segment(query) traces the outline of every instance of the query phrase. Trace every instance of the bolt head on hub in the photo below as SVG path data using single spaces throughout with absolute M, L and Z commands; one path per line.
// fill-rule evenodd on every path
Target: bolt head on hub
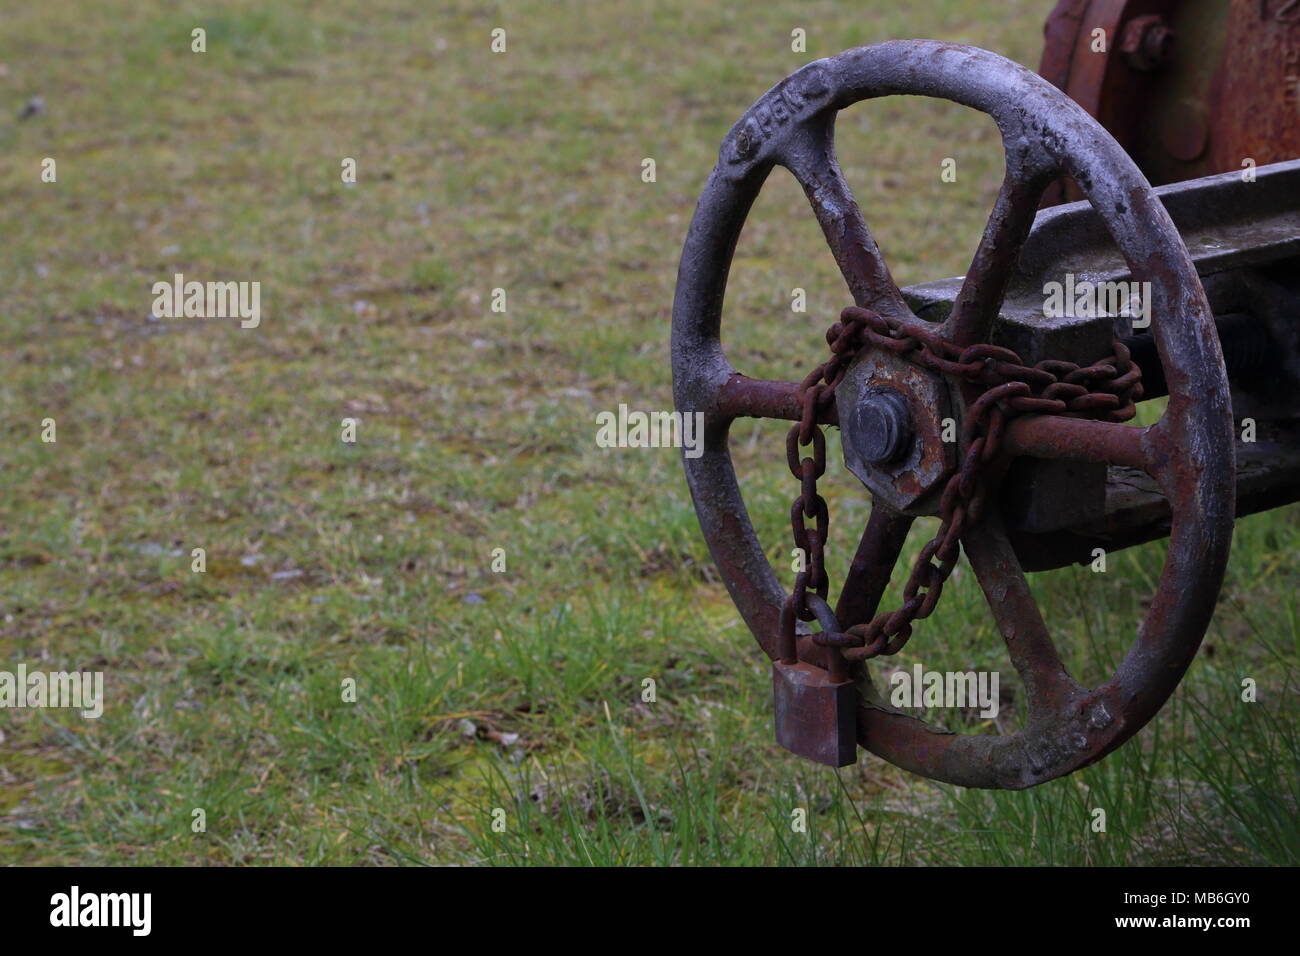
M 873 464 L 883 464 L 896 460 L 911 447 L 913 436 L 911 418 L 906 399 L 894 389 L 876 387 L 865 390 L 851 412 L 855 418 L 854 427 L 857 437 L 857 448 L 863 459 Z

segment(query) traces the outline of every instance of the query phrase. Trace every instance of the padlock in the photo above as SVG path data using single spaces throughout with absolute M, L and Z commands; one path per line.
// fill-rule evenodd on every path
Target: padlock
M 797 660 L 794 611 L 788 602 L 782 613 L 778 659 L 773 662 L 773 681 L 776 739 L 781 746 L 799 756 L 833 767 L 855 764 L 857 747 L 856 732 L 857 701 L 856 686 L 847 673 L 847 663 L 838 647 L 826 647 L 830 671 Z M 826 632 L 840 633 L 833 613 L 823 600 L 815 594 L 807 594 L 807 600 Z

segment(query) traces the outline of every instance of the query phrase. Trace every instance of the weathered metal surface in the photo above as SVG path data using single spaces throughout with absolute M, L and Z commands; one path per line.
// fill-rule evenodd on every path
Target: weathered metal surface
M 1120 50 L 1124 55 L 1126 61 L 1133 69 L 1143 72 L 1155 71 L 1167 65 L 1172 58 L 1174 46 L 1174 33 L 1164 16 L 1157 14 L 1147 14 L 1135 17 L 1125 24 L 1120 40 Z
M 999 493 L 1008 526 L 1031 529 L 1075 524 L 1099 519 L 1104 514 L 1107 465 L 1103 462 L 1063 462 L 1023 457 L 1010 463 Z M 993 343 L 1015 350 L 1028 365 L 1055 359 L 1085 364 L 1107 354 L 1116 332 L 1115 320 L 1108 316 L 1044 318 L 1042 308 L 1033 316 L 1002 310 L 992 332 Z M 1142 398 L 1151 397 L 1143 368 Z
M 836 405 L 845 410 L 845 418 L 839 422 L 846 467 L 870 489 L 874 499 L 901 513 L 936 513 L 934 500 L 926 508 L 925 501 L 935 497 L 955 463 L 956 443 L 943 441 L 943 421 L 952 416 L 952 399 L 948 385 L 937 375 L 893 355 L 872 350 L 854 363 L 836 391 Z M 857 413 L 860 405 L 873 400 L 873 391 L 888 390 L 902 399 L 908 411 L 910 437 L 901 455 L 884 462 L 872 461 L 867 450 L 877 439 L 870 420 Z
M 1204 279 L 1225 272 L 1274 264 L 1300 256 L 1300 163 L 1300 159 L 1257 168 L 1254 182 L 1244 181 L 1240 173 L 1229 173 L 1155 188 L 1160 204 L 1174 223 L 1198 273 Z M 1087 200 L 1039 211 L 1009 282 L 993 341 L 998 343 L 1006 325 L 1052 337 L 1081 319 L 1044 316 L 1045 287 L 1071 275 L 1094 282 L 1134 280 L 1134 271 L 1116 245 L 1105 218 Z M 963 282 L 963 276 L 909 286 L 902 292 L 913 313 L 930 322 L 943 322 L 951 313 Z M 1207 289 L 1214 314 L 1245 310 L 1239 303 L 1216 297 L 1213 287 Z M 1030 353 L 1032 349 L 1019 332 L 1007 344 Z M 1131 332 L 1122 323 L 1116 327 L 1123 335 Z M 1160 313 L 1153 310 L 1153 321 L 1159 322 Z M 1115 213 L 1128 217 L 1127 207 Z
M 1223 345 L 1235 417 L 1274 420 L 1300 416 L 1300 231 L 1300 160 L 1260 168 L 1253 183 L 1234 173 L 1156 188 L 1155 192 L 1178 227 L 1204 285 Z M 1107 330 L 1095 327 L 1096 319 L 1044 316 L 1045 290 L 1050 283 L 1063 283 L 1071 275 L 1097 282 L 1130 282 L 1134 277 L 1092 205 L 1082 202 L 1042 211 L 1024 246 L 993 332 L 993 340 L 1037 357 L 1098 349 Z M 1131 507 L 1114 512 L 1127 498 L 1113 494 L 1114 477 L 1105 475 L 1099 454 L 1091 465 L 1072 462 L 1049 465 L 1042 461 L 1023 459 L 1013 465 L 1004 490 L 1007 524 L 1026 566 L 1037 571 L 1090 558 L 1091 547 L 1105 546 L 1108 551 L 1152 538 L 1151 529 Z M 909 287 L 903 294 L 916 313 L 934 322 L 949 315 L 962 284 L 960 277 Z M 1123 339 L 1134 348 L 1134 361 L 1142 368 L 1145 396 L 1158 398 L 1169 392 L 1155 338 L 1149 331 Z M 1081 550 L 1073 533 L 1044 537 L 1043 532 L 1070 532 L 1107 526 L 1107 538 Z M 1287 471 L 1275 472 L 1280 490 L 1268 500 L 1292 500 Z M 1048 441 L 1058 441 L 1060 432 L 1044 423 L 1042 433 Z M 1128 329 L 1131 318 L 1112 318 L 1118 331 Z M 1153 311 L 1151 321 L 1158 324 L 1164 317 Z M 1136 523 L 1130 532 L 1122 527 L 1125 521 Z
M 1259 166 L 1300 157 L 1300 7 L 1287 0 L 1061 0 L 1047 20 L 1040 73 L 1077 101 L 1117 139 L 1153 183 L 1169 183 L 1241 169 L 1247 159 Z M 1046 204 L 1081 198 L 1079 189 L 1058 180 L 1047 192 Z M 1105 49 L 1099 49 L 1095 30 L 1105 31 Z
M 995 514 L 969 540 L 970 556 L 1014 663 L 1035 688 L 1027 725 L 1015 735 L 954 735 L 886 707 L 863 672 L 857 730 L 860 744 L 891 762 L 919 773 L 966 786 L 1022 788 L 1060 776 L 1103 756 L 1142 727 L 1172 692 L 1195 652 L 1214 607 L 1230 544 L 1234 479 L 1232 429 L 1227 383 L 1210 310 L 1191 259 L 1166 211 L 1127 155 L 1082 109 L 1032 72 L 986 51 L 928 41 L 899 41 L 861 48 L 808 65 L 767 92 L 728 134 L 691 225 L 680 265 L 673 321 L 674 394 L 678 410 L 706 414 L 704 454 L 683 460 L 700 524 L 733 599 L 764 651 L 776 658 L 785 595 L 751 528 L 727 450 L 727 429 L 736 415 L 790 411 L 780 388 L 736 379 L 719 339 L 722 303 L 732 253 L 749 208 L 774 165 L 784 165 L 801 181 L 855 301 L 889 319 L 914 322 L 835 162 L 832 131 L 835 111 L 862 99 L 894 94 L 937 95 L 991 114 L 1001 130 L 1008 161 L 1008 180 L 961 290 L 946 332 L 966 342 L 986 341 L 1017 267 L 1018 248 L 1028 232 L 1035 190 L 1062 172 L 1081 185 L 1136 279 L 1151 282 L 1157 344 L 1171 390 L 1167 414 L 1138 441 L 1110 437 L 1133 429 L 1111 424 L 1084 449 L 1088 456 L 1112 454 L 1116 446 L 1153 476 L 1172 506 L 1171 540 L 1158 589 L 1131 650 L 1112 679 L 1092 691 L 1080 687 L 1061 670 L 1008 538 Z M 885 510 L 876 530 L 890 539 L 876 547 L 860 547 L 855 580 L 879 594 L 882 564 L 897 539 L 900 520 Z M 836 653 L 804 634 L 796 642 L 797 659 L 823 667 Z
M 857 688 L 853 681 L 831 682 L 826 671 L 805 662 L 775 661 L 773 665 L 773 688 L 775 733 L 778 744 L 798 756 L 832 767 L 848 766 L 856 762 L 857 739 L 856 734 Z
M 1108 555 L 1125 548 L 1166 537 L 1171 528 L 1171 505 L 1156 482 L 1142 468 L 1120 465 L 1109 469 L 1103 518 L 1096 521 L 1037 533 L 1011 527 L 1007 531 L 1021 565 L 1028 571 L 1039 571 L 1095 561 L 1095 548 L 1102 548 Z M 1260 422 L 1255 442 L 1236 441 L 1236 502 L 1234 512 L 1238 518 L 1300 500 L 1300 428 L 1295 423 Z M 1139 462 L 1143 461 L 1140 446 L 1135 440 L 1134 447 L 1119 447 L 1123 442 L 1111 442 L 1109 448 L 1095 452 L 1118 461 L 1126 458 Z M 1028 431 L 1008 437 L 1008 444 L 1042 448 L 1051 438 Z M 1037 428 L 1030 420 L 1025 420 L 1026 429 Z
M 733 371 L 723 385 L 719 393 L 716 411 L 720 419 L 730 420 L 739 417 L 752 417 L 794 421 L 800 420 L 802 406 L 794 383 L 779 381 L 752 379 Z M 838 424 L 837 406 L 832 401 L 817 418 L 821 424 Z
M 859 401 L 849 406 L 853 422 L 849 428 L 856 437 L 860 456 L 864 464 L 886 466 L 896 462 L 913 448 L 916 438 L 913 423 L 913 415 L 906 396 L 887 384 L 871 384 L 860 396 Z
M 846 663 L 840 655 L 831 650 L 827 670 L 799 660 L 796 645 L 792 604 L 788 604 L 782 623 L 779 654 L 773 663 L 774 722 L 777 742 L 786 749 L 802 757 L 834 768 L 856 763 L 856 734 L 857 688 L 849 676 Z M 834 633 L 840 630 L 839 623 L 825 602 L 811 595 L 809 602 L 824 631 Z
M 1300 157 L 1300 6 L 1290 0 L 1233 0 L 1225 37 L 1223 60 L 1211 83 L 1206 111 L 1212 120 L 1205 158 L 1185 166 L 1173 166 L 1161 174 L 1179 178 L 1240 168 L 1248 156 L 1258 165 Z

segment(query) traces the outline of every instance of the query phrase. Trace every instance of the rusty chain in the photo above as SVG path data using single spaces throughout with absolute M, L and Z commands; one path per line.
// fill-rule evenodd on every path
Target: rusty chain
M 1120 340 L 1113 343 L 1113 354 L 1089 366 L 1051 359 L 1027 367 L 1014 351 L 987 343 L 961 348 L 923 324 L 883 317 L 867 309 L 851 305 L 825 334 L 832 358 L 813 369 L 797 387 L 803 414 L 787 435 L 787 464 L 802 488 L 790 511 L 794 542 L 807 558 L 781 613 L 782 639 L 793 641 L 796 620 L 812 621 L 816 616 L 809 607 L 809 592 L 826 602 L 829 585 L 824 552 L 829 525 L 829 508 L 817 489 L 817 481 L 825 472 L 825 437 L 817 418 L 834 400 L 834 392 L 854 358 L 865 348 L 881 348 L 952 380 L 986 388 L 965 410 L 961 440 L 965 452 L 960 466 L 949 478 L 939 502 L 941 526 L 933 539 L 922 548 L 903 591 L 903 605 L 836 634 L 825 630 L 812 635 L 815 642 L 831 649 L 833 670 L 840 672 L 838 648 L 851 661 L 898 653 L 911 636 L 913 622 L 930 616 L 959 557 L 961 537 L 979 523 L 993 485 L 988 466 L 998 458 L 1002 433 L 1008 421 L 1019 414 L 1076 415 L 1115 422 L 1130 420 L 1142 395 L 1141 372 Z M 811 445 L 811 457 L 799 458 L 799 448 Z

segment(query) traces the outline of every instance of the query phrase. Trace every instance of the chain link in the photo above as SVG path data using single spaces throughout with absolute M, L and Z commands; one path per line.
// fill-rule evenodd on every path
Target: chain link
M 960 555 L 960 539 L 981 521 L 993 484 L 987 468 L 998 456 L 1006 423 L 1019 414 L 1074 415 L 1121 423 L 1131 418 L 1142 395 L 1141 373 L 1121 341 L 1113 341 L 1113 354 L 1089 366 L 1049 359 L 1027 367 L 1013 350 L 985 343 L 962 348 L 944 339 L 934 327 L 885 317 L 852 305 L 825 334 L 832 358 L 813 369 L 797 388 L 803 414 L 787 435 L 787 464 L 802 488 L 790 511 L 794 542 L 806 558 L 781 616 L 782 642 L 792 647 L 796 619 L 809 622 L 817 617 L 809 606 L 809 593 L 826 602 L 830 585 L 825 566 L 825 545 L 830 523 L 827 504 L 817 491 L 817 480 L 825 474 L 825 438 L 817 417 L 834 402 L 834 391 L 859 353 L 870 347 L 892 352 L 921 368 L 986 389 L 966 408 L 961 438 L 962 460 L 945 485 L 939 505 L 941 523 L 937 534 L 921 549 L 903 590 L 903 605 L 839 632 L 822 629 L 812 640 L 853 661 L 898 653 L 910 638 L 913 623 L 931 615 Z M 811 445 L 811 456 L 799 459 L 799 449 Z

